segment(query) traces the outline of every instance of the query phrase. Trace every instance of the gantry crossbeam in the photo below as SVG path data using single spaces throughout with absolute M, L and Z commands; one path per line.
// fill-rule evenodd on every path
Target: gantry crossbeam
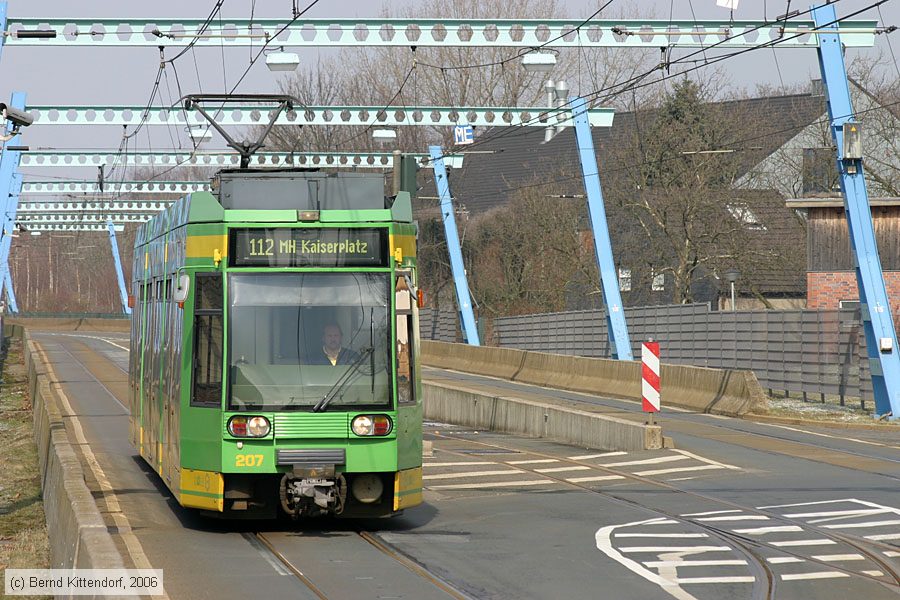
M 509 47 L 531 48 L 545 45 L 552 48 L 613 47 L 703 47 L 728 39 L 720 47 L 743 48 L 809 31 L 815 26 L 812 20 L 789 20 L 785 22 L 710 20 L 652 20 L 630 19 L 609 20 L 555 19 L 406 19 L 402 18 L 300 19 L 279 34 L 289 19 L 262 19 L 225 19 L 215 22 L 197 38 L 196 46 L 259 46 L 269 41 L 271 46 L 310 47 L 334 46 Z M 203 19 L 50 19 L 35 17 L 9 17 L 5 44 L 13 46 L 151 46 L 185 46 L 193 40 L 204 23 Z M 841 22 L 841 39 L 848 46 L 872 46 L 877 22 L 868 20 L 849 20 Z M 813 48 L 818 44 L 812 34 L 785 41 L 784 46 Z M 16 35 L 23 30 L 52 32 L 53 39 L 38 39 Z
M 549 115 L 544 109 L 509 107 L 449 107 L 429 106 L 407 107 L 359 106 L 299 106 L 294 110 L 284 111 L 276 121 L 277 125 L 388 126 L 453 126 L 460 124 L 485 127 L 500 126 L 544 126 L 572 120 L 570 115 L 553 110 Z M 26 107 L 34 118 L 34 125 L 103 125 L 136 126 L 143 122 L 153 126 L 169 125 L 176 126 L 207 126 L 204 117 L 198 112 L 186 112 L 179 107 L 147 109 L 143 106 L 100 105 L 96 106 L 53 106 L 39 105 Z M 269 111 L 268 107 L 240 105 L 227 107 L 215 120 L 221 125 L 264 125 L 268 123 Z M 614 108 L 595 108 L 587 111 L 591 126 L 608 127 L 612 125 Z
M 200 152 L 178 151 L 144 151 L 120 153 L 114 150 L 105 151 L 89 150 L 30 150 L 22 152 L 20 166 L 48 168 L 57 167 L 95 167 L 113 165 L 131 167 L 171 167 L 177 165 L 187 167 L 237 167 L 240 163 L 240 155 L 230 151 L 208 151 Z M 388 169 L 393 167 L 393 155 L 389 153 L 345 152 L 260 152 L 252 155 L 250 167 L 312 167 L 381 168 Z M 461 168 L 464 155 L 445 156 L 445 166 Z M 421 168 L 431 167 L 427 154 L 404 154 L 414 157 Z
M 182 195 L 202 191 L 209 191 L 210 183 L 201 181 L 187 181 L 143 182 L 137 181 L 107 182 L 101 192 L 99 183 L 93 181 L 27 181 L 22 184 L 21 195 L 52 194 L 110 194 L 114 195 L 131 194 L 175 194 Z

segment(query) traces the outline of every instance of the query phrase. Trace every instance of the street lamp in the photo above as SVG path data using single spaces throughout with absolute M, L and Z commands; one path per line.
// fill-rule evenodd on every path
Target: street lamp
M 394 145 L 397 140 L 397 134 L 396 130 L 388 128 L 381 128 L 372 130 L 372 138 L 380 147 L 388 147 Z
M 282 48 L 277 51 L 267 53 L 266 58 L 266 64 L 269 70 L 275 72 L 287 72 L 296 70 L 300 63 L 299 54 L 291 52 L 286 52 Z
M 737 269 L 731 268 L 724 272 L 726 280 L 730 283 L 731 297 L 731 308 L 732 312 L 735 311 L 735 282 L 740 278 L 740 273 Z

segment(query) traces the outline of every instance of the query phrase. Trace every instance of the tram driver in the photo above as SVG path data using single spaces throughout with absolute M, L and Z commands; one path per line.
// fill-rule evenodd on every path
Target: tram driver
M 311 364 L 336 366 L 341 365 L 351 365 L 355 363 L 359 357 L 358 353 L 349 348 L 343 347 L 342 343 L 343 339 L 343 333 L 341 328 L 336 322 L 332 322 L 325 325 L 323 329 L 322 342 L 322 348 L 311 353 L 310 360 Z

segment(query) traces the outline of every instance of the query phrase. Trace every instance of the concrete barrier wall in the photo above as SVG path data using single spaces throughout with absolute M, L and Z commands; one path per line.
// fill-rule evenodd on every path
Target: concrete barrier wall
M 113 332 L 130 332 L 130 322 L 129 318 L 113 319 L 91 318 L 52 318 L 42 317 L 26 318 L 6 316 L 6 325 L 17 325 L 26 327 L 30 330 L 75 331 L 79 330 Z
M 631 362 L 516 350 L 507 348 L 481 347 L 430 341 L 423 341 L 422 363 L 430 366 L 498 377 L 524 383 L 588 393 L 605 397 L 641 400 L 641 366 L 639 360 Z M 768 398 L 752 372 L 678 365 L 662 364 L 661 369 L 661 393 L 663 406 L 670 405 L 711 413 L 737 416 L 750 412 L 766 412 Z
M 24 352 L 33 409 L 35 439 L 42 480 L 43 499 L 50 543 L 51 568 L 83 568 L 104 569 L 123 568 L 124 564 L 85 481 L 82 465 L 67 434 L 61 400 L 51 383 L 48 370 L 29 335 L 24 332 Z
M 634 451 L 663 448 L 662 428 L 604 415 L 510 397 L 488 395 L 480 391 L 462 386 L 433 383 L 423 383 L 425 418 L 442 422 L 452 423 L 481 429 L 547 439 L 586 448 L 609 450 Z

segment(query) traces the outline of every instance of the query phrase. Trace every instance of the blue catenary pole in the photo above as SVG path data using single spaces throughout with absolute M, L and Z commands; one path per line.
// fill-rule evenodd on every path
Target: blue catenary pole
M 0 289 L 5 289 L 7 300 L 8 312 L 15 314 L 19 312 L 11 277 L 9 265 L 9 259 L 13 232 L 15 231 L 18 200 L 22 185 L 22 173 L 14 173 L 7 205 L 4 234 L 0 242 L 0 273 L 2 273 L 2 281 L 0 281 Z
M 857 280 L 874 395 L 876 417 L 891 414 L 893 419 L 900 419 L 900 354 L 877 245 L 861 159 L 844 155 L 843 145 L 845 128 L 859 125 L 854 116 L 834 5 L 825 5 L 813 8 L 813 16 L 818 30 L 818 54 L 820 67 L 825 86 L 832 136 L 837 148 L 837 165 L 847 218 Z
M 605 304 L 608 335 L 612 358 L 629 361 L 634 360 L 619 288 L 618 277 L 613 257 L 595 151 L 587 114 L 586 102 L 584 98 L 574 96 L 569 99 L 573 112 L 576 136 L 585 189 L 588 199 L 589 212 L 600 276 L 603 299 Z
M 449 183 L 443 157 L 443 152 L 441 146 L 430 146 L 429 149 L 433 164 L 436 185 L 440 201 L 440 206 L 455 287 L 462 331 L 465 340 L 469 345 L 479 346 L 480 342 L 472 306 L 466 274 L 463 262 L 460 244 Z
M 8 263 L 12 234 L 15 227 L 15 216 L 22 183 L 21 175 L 17 173 L 21 152 L 17 150 L 9 150 L 6 142 L 0 152 L 0 296 L 5 287 L 7 296 L 10 301 L 9 312 L 17 312 L 15 298 L 11 285 L 7 284 L 12 279 L 4 275 L 9 271 Z M 25 92 L 14 92 L 9 105 L 20 110 L 25 110 L 26 96 Z M 7 124 L 6 132 L 10 132 L 13 124 Z
M 112 256 L 113 256 L 117 279 L 123 311 L 126 315 L 131 315 L 132 311 L 128 304 L 128 296 L 121 263 L 114 224 L 112 220 L 108 218 L 107 225 L 111 247 Z
M 0 3 L 0 32 L 7 32 L 7 19 L 8 5 L 6 0 L 2 0 Z M 3 46 L 6 40 L 6 35 L 0 35 L 0 56 L 2 56 L 2 52 Z

